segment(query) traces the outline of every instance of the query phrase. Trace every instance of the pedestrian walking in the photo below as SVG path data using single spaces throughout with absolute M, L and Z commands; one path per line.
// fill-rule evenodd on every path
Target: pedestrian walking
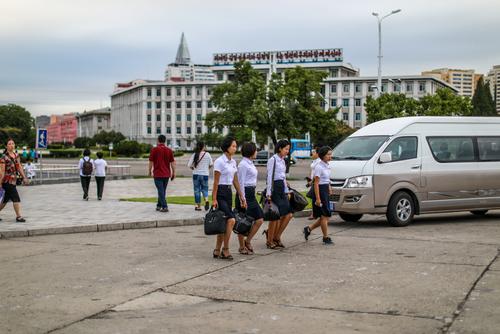
M 154 182 L 157 189 L 158 199 L 156 207 L 156 211 L 164 212 L 168 212 L 167 193 L 167 189 L 169 178 L 171 182 L 175 179 L 176 173 L 175 169 L 176 165 L 173 152 L 170 148 L 165 145 L 166 137 L 163 135 L 159 135 L 158 138 L 157 146 L 151 149 L 149 159 L 148 175 L 154 177 Z
M 88 194 L 91 178 L 94 168 L 94 161 L 90 157 L 91 152 L 88 148 L 83 151 L 83 158 L 80 159 L 79 164 L 79 171 L 82 189 L 83 189 L 83 200 L 88 201 Z
M 103 155 L 102 151 L 97 153 L 97 158 L 94 162 L 95 172 L 95 179 L 97 187 L 97 196 L 98 200 L 102 200 L 104 185 L 106 176 L 107 168 L 107 162 L 103 159 Z
M 311 231 L 320 226 L 323 234 L 323 243 L 326 245 L 330 245 L 334 243 L 328 235 L 328 221 L 332 214 L 333 208 L 330 207 L 330 202 L 329 197 L 332 192 L 332 189 L 330 185 L 330 175 L 331 169 L 329 162 L 332 156 L 332 148 L 325 146 L 318 150 L 318 155 L 321 160 L 315 167 L 313 177 L 314 183 L 313 206 L 313 214 L 317 221 L 311 225 L 305 226 L 303 230 L 304 236 L 307 241 Z
M 199 141 L 196 146 L 195 153 L 191 156 L 187 166 L 193 171 L 193 183 L 195 202 L 196 203 L 195 210 L 197 211 L 201 211 L 201 197 L 202 195 L 205 203 L 204 208 L 206 212 L 209 208 L 208 187 L 208 181 L 210 169 L 213 165 L 213 161 L 211 156 L 209 152 L 206 152 L 204 142 Z
M 233 260 L 233 256 L 229 253 L 229 244 L 230 238 L 235 222 L 235 216 L 232 210 L 232 185 L 235 187 L 243 208 L 246 208 L 246 202 L 239 185 L 237 171 L 237 164 L 233 157 L 237 149 L 237 144 L 234 138 L 230 137 L 226 137 L 223 141 L 221 147 L 223 153 L 214 163 L 214 179 L 212 196 L 213 200 L 213 206 L 224 212 L 226 219 L 226 233 L 217 235 L 216 246 L 213 252 L 213 257 L 228 260 Z
M 310 165 L 310 177 L 306 178 L 307 179 L 307 183 L 306 187 L 310 187 L 310 189 L 307 194 L 307 198 L 308 197 L 312 199 L 314 190 L 313 182 L 314 176 L 313 177 L 314 171 L 314 169 L 318 162 L 322 160 L 318 158 L 318 151 L 320 148 L 320 146 L 316 144 L 311 152 L 311 157 L 312 161 Z M 308 218 L 310 220 L 314 220 L 314 216 L 312 212 Z
M 4 152 L 0 159 L 0 187 L 3 191 L 3 199 L 0 204 L 0 212 L 4 208 L 9 201 L 13 202 L 14 210 L 16 214 L 16 222 L 22 223 L 26 221 L 21 214 L 21 201 L 17 189 L 17 185 L 24 184 L 28 184 L 29 182 L 22 168 L 19 155 L 15 152 L 15 143 L 13 139 L 8 139 L 6 145 Z
M 285 248 L 281 240 L 281 237 L 288 224 L 292 218 L 292 212 L 289 200 L 289 189 L 286 177 L 286 165 L 285 158 L 288 154 L 290 149 L 290 143 L 286 140 L 279 140 L 276 146 L 275 153 L 272 158 L 268 160 L 267 167 L 267 181 L 266 194 L 267 200 L 271 201 L 278 207 L 280 216 L 279 220 L 269 222 L 268 230 L 263 232 L 267 235 L 267 247 L 271 249 L 280 248 Z
M 32 163 L 31 157 L 30 159 L 29 157 L 24 167 L 25 174 L 29 180 L 33 180 L 36 176 L 35 166 Z
M 241 191 L 246 202 L 246 208 L 243 208 L 238 196 L 236 198 L 236 208 L 240 211 L 245 212 L 248 216 L 252 217 L 255 221 L 247 237 L 240 234 L 238 234 L 239 244 L 239 253 L 245 255 L 252 255 L 254 252 L 251 242 L 254 237 L 263 223 L 263 212 L 256 198 L 256 190 L 258 171 L 253 162 L 256 158 L 257 154 L 257 149 L 255 143 L 251 142 L 242 144 L 241 153 L 243 157 L 238 166 L 238 180 Z

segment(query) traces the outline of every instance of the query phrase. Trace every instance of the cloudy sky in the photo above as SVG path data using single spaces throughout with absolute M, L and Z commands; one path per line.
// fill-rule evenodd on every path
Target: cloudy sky
M 192 58 L 197 63 L 211 63 L 212 54 L 217 52 L 320 48 L 344 48 L 344 60 L 361 69 L 361 75 L 377 75 L 377 24 L 372 12 L 387 13 L 400 7 L 403 11 L 383 21 L 383 73 L 388 75 L 417 74 L 423 70 L 441 67 L 472 68 L 483 74 L 494 64 L 500 64 L 500 0 L 381 0 L 377 1 L 361 0 L 346 1 L 328 0 L 307 1 L 303 0 L 163 0 L 122 1 L 108 0 L 0 0 L 0 104 L 14 103 L 26 106 L 34 115 L 83 111 L 109 105 L 114 83 L 138 79 L 162 79 L 166 65 L 174 60 L 181 33 L 185 32 Z

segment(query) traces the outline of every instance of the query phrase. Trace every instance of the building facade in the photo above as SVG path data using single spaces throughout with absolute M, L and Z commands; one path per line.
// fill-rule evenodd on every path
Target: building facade
M 75 114 L 71 113 L 70 114 L 58 115 L 52 115 L 50 118 L 50 123 L 47 127 L 48 141 L 49 144 L 56 143 L 73 143 L 77 136 L 77 120 Z
M 484 75 L 480 74 L 476 74 L 474 70 L 470 69 L 457 69 L 441 68 L 422 72 L 422 76 L 431 76 L 446 82 L 454 87 L 458 90 L 458 94 L 462 96 L 466 96 L 472 98 L 474 94 L 477 84 L 478 80 Z
M 42 116 L 37 116 L 35 119 L 35 127 L 38 128 L 42 129 L 46 129 L 47 127 L 50 123 L 50 117 L 45 115 L 40 115 Z
M 85 111 L 76 115 L 78 123 L 78 127 L 77 137 L 86 137 L 91 138 L 96 134 L 102 131 L 107 131 L 111 130 L 111 107 L 107 107 L 103 108 L 89 111 Z
M 489 83 L 491 94 L 494 100 L 496 108 L 497 113 L 500 114 L 500 65 L 496 65 L 492 67 L 492 68 L 488 73 L 488 74 L 485 79 L 485 82 Z

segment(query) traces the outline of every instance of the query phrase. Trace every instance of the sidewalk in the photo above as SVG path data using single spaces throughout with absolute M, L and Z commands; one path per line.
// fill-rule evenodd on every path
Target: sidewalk
M 201 224 L 205 213 L 195 211 L 194 206 L 184 205 L 169 205 L 170 212 L 166 213 L 155 212 L 155 204 L 120 201 L 121 198 L 145 197 L 156 197 L 156 191 L 152 179 L 112 180 L 105 183 L 104 196 L 103 201 L 97 201 L 96 194 L 96 183 L 92 180 L 89 193 L 90 197 L 88 202 L 82 200 L 82 191 L 79 183 L 18 187 L 22 203 L 22 214 L 27 219 L 27 223 L 16 223 L 14 211 L 11 202 L 0 213 L 0 238 L 31 236 L 47 234 L 87 232 L 93 232 L 139 228 L 145 228 Z M 191 178 L 178 178 L 169 184 L 167 190 L 168 196 L 184 196 L 193 194 Z M 306 188 L 303 181 L 291 181 L 291 185 L 299 190 Z M 260 181 L 257 189 L 263 189 L 266 185 Z

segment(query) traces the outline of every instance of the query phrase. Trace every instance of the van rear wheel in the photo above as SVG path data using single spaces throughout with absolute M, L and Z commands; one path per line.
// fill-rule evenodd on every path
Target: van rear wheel
M 406 226 L 413 221 L 413 219 L 415 212 L 415 205 L 411 196 L 407 193 L 403 191 L 399 191 L 394 194 L 389 202 L 386 215 L 388 222 L 393 226 L 399 227 Z
M 487 210 L 474 210 L 470 212 L 473 214 L 479 216 L 483 216 L 489 211 Z
M 347 222 L 357 222 L 362 218 L 363 214 L 351 214 L 340 212 L 339 214 L 340 218 Z

